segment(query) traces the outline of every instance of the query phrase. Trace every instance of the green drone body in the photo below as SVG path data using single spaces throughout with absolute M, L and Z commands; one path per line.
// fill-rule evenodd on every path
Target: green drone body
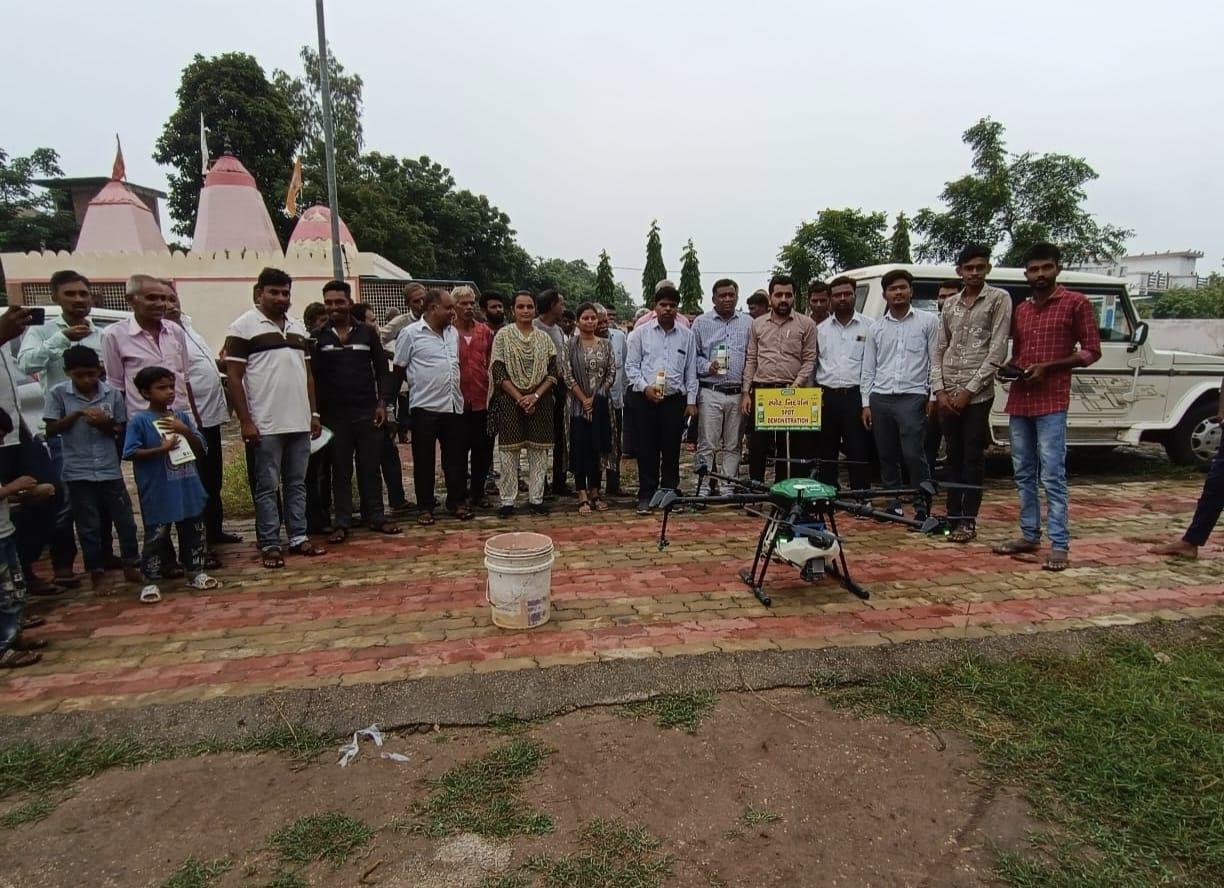
M 834 487 L 810 478 L 794 477 L 775 483 L 770 489 L 769 493 L 771 497 L 782 499 L 792 502 L 801 501 L 831 501 L 837 497 L 837 491 Z

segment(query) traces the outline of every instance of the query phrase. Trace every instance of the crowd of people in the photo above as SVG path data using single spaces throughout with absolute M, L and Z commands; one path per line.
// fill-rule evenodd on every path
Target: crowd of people
M 131 317 L 101 329 L 92 321 L 90 281 L 72 271 L 57 272 L 49 283 L 60 313 L 39 324 L 29 307 L 11 306 L 0 320 L 0 668 L 36 663 L 46 642 L 22 633 L 41 621 L 24 613 L 27 595 L 58 594 L 83 582 L 73 569 L 78 550 L 95 591 L 109 592 L 118 576 L 139 586 L 141 602 L 158 602 L 164 581 L 180 577 L 191 589 L 216 589 L 219 545 L 242 541 L 224 528 L 222 428 L 233 413 L 239 424 L 256 518 L 256 542 L 264 568 L 283 568 L 286 556 L 318 557 L 327 551 L 310 536 L 343 546 L 359 523 L 375 533 L 401 535 L 398 519 L 414 509 L 418 526 L 433 525 L 442 510 L 462 522 L 485 510 L 510 518 L 524 493 L 528 511 L 544 515 L 548 499 L 573 496 L 581 516 L 608 510 L 607 497 L 622 497 L 621 461 L 637 461 L 637 513 L 649 514 L 657 490 L 680 488 L 680 449 L 691 440 L 698 464 L 726 477 L 738 476 L 746 442 L 749 479 L 814 472 L 848 496 L 868 497 L 873 448 L 884 490 L 913 487 L 930 478 L 941 439 L 945 444 L 951 543 L 975 540 L 996 377 L 1009 383 L 1007 405 L 1020 534 L 993 549 L 1004 556 L 1040 551 L 1043 530 L 1038 487 L 1045 491 L 1046 570 L 1066 570 L 1070 549 L 1065 453 L 1072 370 L 1100 359 L 1100 336 L 1089 300 L 1058 283 L 1061 254 L 1053 244 L 1037 244 L 1024 259 L 1030 296 L 1015 306 L 1009 292 L 989 285 L 990 251 L 970 244 L 957 258 L 957 278 L 940 285 L 937 313 L 913 308 L 913 277 L 902 267 L 882 275 L 886 312 L 875 321 L 855 310 L 856 281 L 846 275 L 808 286 L 806 313 L 798 310 L 795 281 L 779 273 L 739 310 L 739 286 L 728 278 L 713 283 L 711 311 L 686 317 L 672 281 L 658 281 L 650 308 L 621 320 L 613 307 L 586 301 L 568 310 L 562 292 L 446 290 L 411 282 L 404 289 L 404 307 L 377 323 L 370 306 L 354 301 L 349 283 L 331 280 L 299 319 L 289 314 L 294 283 L 285 271 L 266 267 L 255 282 L 252 307 L 232 323 L 218 351 L 194 330 L 170 281 L 135 274 L 125 286 Z M 753 427 L 754 401 L 762 389 L 818 387 L 823 401 L 820 430 L 781 434 Z M 1224 501 L 1224 458 L 1217 455 L 1190 532 L 1158 551 L 1193 556 L 1216 524 Z M 43 429 L 29 429 L 19 413 L 18 372 L 37 375 L 44 399 Z M 144 532 L 140 542 L 121 462 L 131 461 Z M 414 506 L 406 498 L 398 445 L 411 441 Z M 54 574 L 48 580 L 35 572 L 45 551 Z M 896 495 L 883 508 L 902 516 L 907 505 Z M 445 498 L 436 498 L 436 467 L 440 462 Z

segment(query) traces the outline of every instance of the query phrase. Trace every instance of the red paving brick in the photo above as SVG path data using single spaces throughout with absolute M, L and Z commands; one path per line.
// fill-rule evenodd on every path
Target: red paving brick
M 751 557 L 756 523 L 741 512 L 717 509 L 672 520 L 669 550 L 655 550 L 658 520 L 616 510 L 593 522 L 568 513 L 518 524 L 550 534 L 559 552 L 553 576 L 553 619 L 534 631 L 508 631 L 492 626 L 484 597 L 483 542 L 510 525 L 490 518 L 463 525 L 447 521 L 394 538 L 361 535 L 318 560 L 291 559 L 284 571 L 263 572 L 252 549 L 230 548 L 224 589 L 210 593 L 169 591 L 160 606 L 139 605 L 131 588 L 111 597 L 82 596 L 52 609 L 40 636 L 53 641 L 41 665 L 0 677 L 0 712 L 15 713 L 149 704 L 153 701 L 256 693 L 279 687 L 327 686 L 350 681 L 385 681 L 496 668 L 535 668 L 616 656 L 679 655 L 725 649 L 875 644 L 967 634 L 1008 634 L 1224 612 L 1220 554 L 1210 551 L 1199 562 L 1169 562 L 1146 553 L 1149 542 L 1182 527 L 1198 496 L 1196 482 L 1160 482 L 1078 486 L 1073 489 L 1073 567 L 1064 574 L 1043 573 L 1038 562 L 992 556 L 990 544 L 1014 535 L 1015 501 L 1005 489 L 987 495 L 978 543 L 960 547 L 888 526 L 846 519 L 840 525 L 855 576 L 873 591 L 870 601 L 860 601 L 828 581 L 813 587 L 779 564 L 769 570 L 773 609 L 761 607 L 735 576 Z

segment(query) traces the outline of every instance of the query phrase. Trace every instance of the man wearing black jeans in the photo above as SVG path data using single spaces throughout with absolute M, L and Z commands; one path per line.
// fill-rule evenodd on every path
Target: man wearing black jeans
M 359 314 L 353 311 L 350 284 L 337 280 L 323 286 L 323 297 L 329 318 L 313 339 L 312 370 L 315 376 L 316 396 L 322 424 L 332 432 L 330 451 L 333 502 L 335 507 L 334 532 L 329 541 L 335 544 L 345 543 L 350 533 L 353 509 L 352 496 L 352 476 L 355 457 L 360 495 L 370 529 L 387 534 L 399 534 L 399 526 L 385 518 L 380 471 L 380 455 L 386 411 L 381 398 L 387 372 L 377 328 L 372 324 L 358 321 Z
M 866 489 L 870 483 L 870 440 L 861 420 L 861 379 L 864 350 L 873 322 L 854 309 L 856 281 L 843 275 L 829 283 L 832 314 L 817 326 L 818 360 L 815 379 L 822 389 L 822 425 L 819 440 L 819 480 L 834 486 L 839 486 L 840 455 L 844 452 L 848 465 L 849 482 L 853 489 Z
M 629 389 L 639 394 L 637 434 L 637 459 L 639 475 L 638 514 L 649 514 L 649 502 L 659 488 L 679 489 L 679 457 L 685 417 L 697 418 L 696 344 L 691 330 L 675 323 L 679 300 L 678 290 L 670 280 L 657 283 L 655 294 L 655 318 L 632 331 L 627 340 L 626 374 Z
M 435 462 L 440 444 L 446 489 L 446 508 L 462 521 L 475 517 L 467 503 L 466 476 L 463 461 L 463 397 L 460 381 L 459 335 L 454 325 L 455 314 L 453 297 L 447 290 L 431 289 L 425 293 L 422 319 L 406 327 L 398 337 L 390 381 L 384 392 L 384 399 L 399 390 L 401 383 L 408 381 L 412 406 L 412 446 L 414 482 L 418 507 L 418 525 L 432 525 L 437 504 L 435 493 Z
M 559 357 L 565 354 L 565 336 L 560 324 L 565 308 L 564 297 L 558 290 L 545 289 L 536 297 L 537 311 L 535 326 L 547 334 L 553 342 Z M 567 461 L 566 444 L 568 428 L 565 397 L 555 397 L 554 402 L 554 434 L 552 488 L 553 495 L 564 496 L 570 493 L 566 481 L 567 477 L 566 470 Z
M 468 477 L 469 505 L 474 507 L 491 508 L 484 493 L 493 459 L 493 439 L 488 430 L 488 409 L 491 356 L 493 333 L 488 326 L 476 320 L 476 293 L 470 286 L 462 285 L 452 291 L 456 315 L 454 324 L 459 334 L 458 349 L 460 368 L 460 380 L 464 403 L 463 411 L 462 458 L 464 470 Z
M 965 286 L 942 304 L 935 350 L 932 360 L 931 386 L 947 448 L 947 481 L 980 486 L 984 479 L 985 451 L 990 442 L 989 417 L 993 402 L 996 366 L 1006 363 L 1012 310 L 1010 293 L 985 283 L 991 269 L 989 249 L 971 244 L 961 251 L 956 268 Z M 953 527 L 949 540 L 964 544 L 976 538 L 976 519 L 982 499 L 981 490 L 948 489 L 947 511 Z
M 1224 509 L 1224 437 L 1211 465 L 1191 523 L 1181 539 L 1153 547 L 1152 552 L 1156 554 L 1196 559 L 1198 555 L 1198 549 L 1206 544 Z M 1214 420 L 1217 424 L 1224 423 L 1224 383 L 1222 383 Z

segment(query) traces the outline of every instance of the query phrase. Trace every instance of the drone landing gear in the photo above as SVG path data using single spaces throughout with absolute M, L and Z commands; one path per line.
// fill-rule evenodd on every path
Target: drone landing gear
M 845 589 L 864 601 L 869 598 L 869 591 L 853 580 L 851 577 L 844 549 L 840 549 L 838 556 L 838 562 L 826 562 L 826 572 L 840 583 Z M 827 520 L 832 533 L 839 536 L 834 509 L 830 509 L 827 514 Z

